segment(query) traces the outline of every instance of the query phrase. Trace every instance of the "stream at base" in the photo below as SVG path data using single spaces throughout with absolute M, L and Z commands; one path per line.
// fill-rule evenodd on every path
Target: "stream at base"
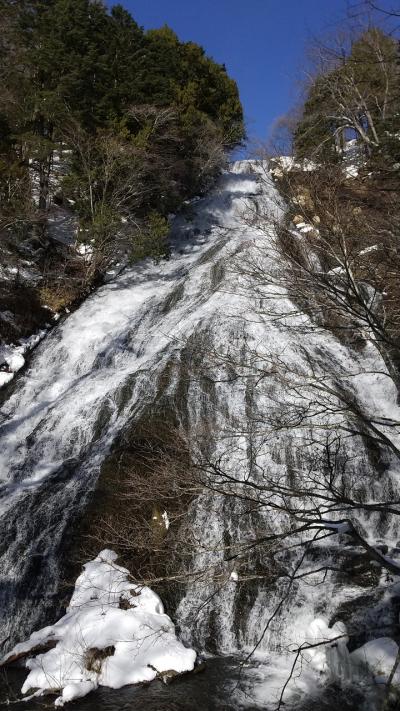
M 195 674 L 185 675 L 168 685 L 156 680 L 147 685 L 127 686 L 117 690 L 101 687 L 86 697 L 71 703 L 66 707 L 72 711 L 190 711 L 200 711 L 235 711 L 241 709 L 255 709 L 259 707 L 246 697 L 246 688 L 249 684 L 245 674 L 240 674 L 239 661 L 233 658 L 216 657 L 207 660 L 204 670 Z M 16 711 L 41 711 L 45 708 L 54 708 L 54 697 L 43 697 L 29 702 L 17 701 L 18 692 L 27 673 L 21 669 L 9 669 L 0 681 L 0 708 L 5 708 L 5 698 L 13 702 L 10 707 Z
M 214 657 L 207 660 L 203 671 L 192 674 L 184 675 L 169 685 L 154 681 L 147 685 L 127 686 L 116 690 L 105 687 L 101 687 L 82 699 L 69 703 L 64 707 L 70 711 L 257 711 L 270 709 L 268 687 L 269 672 L 267 664 L 254 662 L 245 667 L 240 667 L 240 659 L 233 657 Z M 10 668 L 0 674 L 0 709 L 11 709 L 15 711 L 42 711 L 54 709 L 54 696 L 41 697 L 28 702 L 18 701 L 19 691 L 27 674 L 22 668 Z M 353 690 L 341 691 L 336 687 L 325 690 L 323 697 L 307 700 L 305 704 L 284 705 L 281 710 L 300 711 L 367 711 L 360 696 Z

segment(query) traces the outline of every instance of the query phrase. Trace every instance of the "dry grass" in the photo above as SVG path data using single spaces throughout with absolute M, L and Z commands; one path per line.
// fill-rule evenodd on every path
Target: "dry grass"
M 49 308 L 53 312 L 59 312 L 64 310 L 70 306 L 80 296 L 80 291 L 67 284 L 56 284 L 43 286 L 38 290 L 38 295 L 41 305 Z

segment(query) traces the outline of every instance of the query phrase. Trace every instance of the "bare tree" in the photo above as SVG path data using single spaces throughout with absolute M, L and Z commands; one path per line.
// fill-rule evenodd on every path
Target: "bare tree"
M 202 485 L 212 496 L 240 504 L 241 520 L 248 520 L 247 530 L 224 544 L 224 563 L 234 565 L 240 581 L 265 576 L 267 583 L 280 589 L 279 599 L 249 654 L 254 654 L 285 607 L 291 603 L 293 591 L 301 580 L 324 587 L 330 577 L 342 570 L 350 546 L 363 553 L 370 566 L 378 565 L 391 578 L 400 576 L 400 561 L 386 553 L 388 548 L 370 540 L 369 526 L 391 527 L 400 516 L 400 489 L 388 470 L 390 462 L 397 468 L 400 462 L 400 420 L 381 402 L 373 403 L 362 393 L 375 378 L 382 389 L 392 376 L 398 387 L 398 303 L 395 298 L 397 261 L 390 251 L 396 234 L 396 214 L 379 215 L 361 202 L 361 210 L 354 210 L 354 199 L 343 200 L 348 185 L 340 167 L 333 167 L 330 173 L 311 171 L 288 174 L 282 184 L 291 206 L 283 220 L 256 198 L 243 217 L 249 225 L 265 233 L 265 239 L 239 255 L 232 274 L 232 291 L 255 305 L 238 319 L 259 335 L 246 338 L 245 345 L 203 349 L 199 367 L 214 385 L 224 382 L 259 394 L 259 404 L 247 410 L 247 425 L 233 420 L 220 435 L 220 452 L 196 460 L 195 465 Z M 296 359 L 288 346 L 280 352 L 263 339 L 270 323 L 286 330 L 296 343 Z M 257 552 L 269 561 L 267 573 L 253 573 L 250 559 Z M 344 348 L 355 354 L 350 365 L 334 359 L 334 349 Z M 247 440 L 247 452 L 232 465 L 235 448 L 240 452 L 242 439 Z M 335 546 L 336 562 L 324 551 L 327 542 Z M 259 168 L 260 180 L 271 181 L 264 164 Z M 303 646 L 293 651 L 296 665 L 303 653 Z M 371 348 L 375 355 L 363 361 L 364 348 Z M 332 634 L 317 645 L 332 646 Z M 379 477 L 371 458 L 381 460 Z M 213 591 L 228 581 L 221 576 Z M 375 248 L 377 238 L 387 246 Z M 277 708 L 283 703 L 284 688 Z M 205 604 L 212 602 L 211 592 Z

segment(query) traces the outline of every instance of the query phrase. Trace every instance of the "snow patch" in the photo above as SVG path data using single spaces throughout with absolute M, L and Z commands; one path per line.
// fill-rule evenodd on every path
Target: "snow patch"
M 346 165 L 344 170 L 346 179 L 347 178 L 354 178 L 358 177 L 359 171 L 358 167 L 357 166 L 353 164 L 348 164 L 350 165 Z

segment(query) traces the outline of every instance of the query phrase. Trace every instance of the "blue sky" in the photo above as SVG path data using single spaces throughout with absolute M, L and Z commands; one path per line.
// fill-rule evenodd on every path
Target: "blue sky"
M 295 97 L 296 80 L 300 78 L 300 71 L 306 46 L 311 36 L 332 29 L 336 21 L 346 14 L 347 0 L 122 0 L 122 4 L 130 11 L 136 21 L 147 29 L 161 26 L 164 22 L 171 26 L 182 40 L 192 40 L 201 44 L 216 61 L 225 63 L 229 73 L 238 83 L 247 121 L 249 134 L 264 139 L 268 129 L 276 118 L 287 111 Z
M 136 21 L 147 29 L 158 27 L 166 23 L 171 26 L 183 41 L 192 40 L 202 45 L 208 54 L 221 63 L 225 63 L 229 73 L 238 83 L 246 118 L 249 135 L 264 140 L 275 119 L 288 111 L 295 99 L 297 86 L 303 75 L 304 60 L 306 48 L 312 37 L 331 34 L 344 19 L 349 5 L 354 4 L 354 0 L 119 0 L 131 13 Z M 390 4 L 390 0 L 381 0 L 381 4 Z

